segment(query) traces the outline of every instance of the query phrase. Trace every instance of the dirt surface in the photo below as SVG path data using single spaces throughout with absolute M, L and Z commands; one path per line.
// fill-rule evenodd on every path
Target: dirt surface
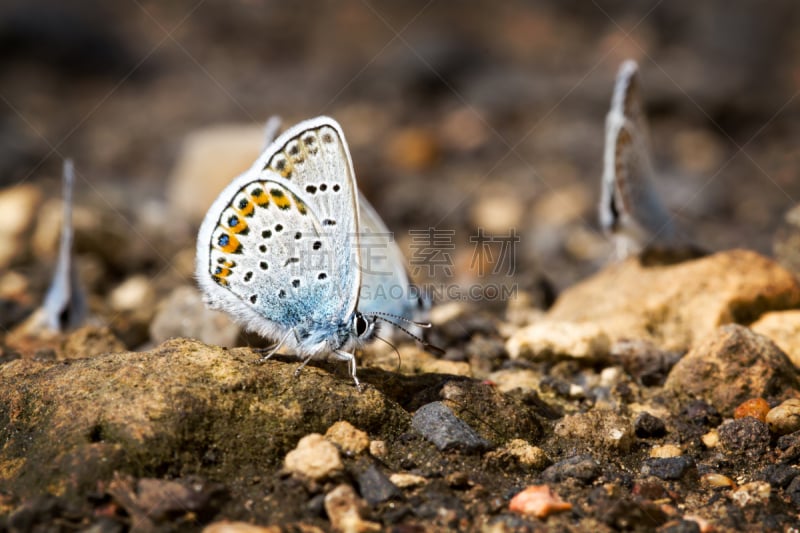
M 742 2 L 524 2 L 191 2 L 8 1 L 0 8 L 0 529 L 12 531 L 373 531 L 474 530 L 497 531 L 788 531 L 800 525 L 800 440 L 797 245 L 800 240 L 799 197 L 800 8 L 790 0 L 772 2 L 769 9 Z M 267 117 L 278 114 L 285 127 L 324 113 L 340 122 L 348 140 L 360 188 L 395 234 L 416 281 L 437 291 L 426 339 L 445 351 L 441 356 L 398 334 L 395 349 L 378 342 L 359 352 L 359 393 L 341 362 L 313 362 L 295 377 L 296 360 L 282 357 L 258 364 L 268 340 L 243 332 L 224 315 L 205 309 L 193 280 L 195 240 L 201 218 L 218 191 L 258 154 Z M 627 58 L 638 60 L 660 194 L 681 228 L 706 255 L 614 258 L 614 247 L 596 223 L 606 114 L 618 65 Z M 61 218 L 61 164 L 66 156 L 76 161 L 74 261 L 91 313 L 83 328 L 54 334 L 31 327 L 54 270 Z M 475 235 L 511 241 L 513 254 L 497 269 L 498 256 L 476 245 Z M 436 269 L 418 238 L 438 231 Z

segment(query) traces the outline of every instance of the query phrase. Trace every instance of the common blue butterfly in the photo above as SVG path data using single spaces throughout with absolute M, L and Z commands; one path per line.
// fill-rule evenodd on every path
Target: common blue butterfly
M 351 376 L 359 389 L 354 350 L 375 337 L 377 321 L 410 320 L 379 310 L 362 311 L 358 305 L 362 284 L 360 236 L 360 200 L 351 158 L 342 129 L 336 121 L 327 117 L 318 117 L 295 125 L 270 144 L 250 169 L 232 181 L 212 204 L 199 230 L 196 255 L 196 278 L 210 307 L 225 311 L 246 328 L 278 342 L 266 359 L 282 347 L 304 359 L 297 372 L 314 357 L 331 357 L 348 362 Z
M 25 326 L 29 332 L 62 332 L 80 327 L 86 320 L 88 313 L 86 297 L 80 283 L 73 251 L 74 232 L 72 219 L 73 195 L 75 176 L 74 165 L 72 159 L 66 159 L 63 164 L 62 178 L 63 196 L 63 216 L 57 260 L 51 283 L 46 294 L 42 305 L 28 320 Z
M 624 257 L 650 244 L 670 244 L 676 239 L 676 231 L 669 212 L 663 205 L 654 185 L 654 173 L 650 152 L 648 128 L 640 96 L 640 81 L 637 62 L 628 59 L 619 67 L 609 112 L 606 117 L 604 161 L 599 217 L 602 229 L 615 238 L 618 257 Z

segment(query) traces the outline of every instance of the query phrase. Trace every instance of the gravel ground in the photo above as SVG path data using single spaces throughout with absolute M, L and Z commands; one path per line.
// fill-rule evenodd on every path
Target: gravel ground
M 0 436 L 0 529 L 12 531 L 535 531 L 793 531 L 800 526 L 800 247 L 797 132 L 800 82 L 800 9 L 791 1 L 772 2 L 769 11 L 742 3 L 577 3 L 317 2 L 302 3 L 212 2 L 61 3 L 8 1 L 0 9 Z M 341 362 L 314 361 L 295 377 L 296 360 L 285 356 L 258 364 L 268 341 L 242 331 L 224 315 L 206 309 L 193 280 L 196 229 L 218 191 L 258 156 L 266 118 L 278 114 L 284 127 L 322 113 L 336 118 L 347 136 L 360 188 L 393 231 L 417 282 L 437 291 L 426 339 L 445 353 L 435 354 L 402 335 L 359 352 L 360 393 Z M 647 253 L 620 261 L 596 222 L 602 164 L 603 126 L 618 65 L 627 57 L 639 61 L 660 195 L 703 254 Z M 82 326 L 61 332 L 42 331 L 39 310 L 54 270 L 62 210 L 60 176 L 63 158 L 75 158 L 76 176 L 73 213 L 75 266 L 91 312 Z M 474 236 L 519 237 L 502 268 L 496 270 L 497 252 L 475 247 Z M 417 238 L 433 229 L 448 238 L 434 246 L 446 262 L 432 269 Z M 485 287 L 511 292 L 495 298 Z

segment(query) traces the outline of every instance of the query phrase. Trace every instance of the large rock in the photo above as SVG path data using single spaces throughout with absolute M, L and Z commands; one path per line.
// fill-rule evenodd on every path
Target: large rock
M 797 371 L 784 353 L 768 338 L 758 334 L 745 327 L 731 324 L 721 327 L 681 359 L 671 371 L 665 384 L 665 389 L 676 395 L 684 403 L 694 399 L 701 399 L 712 405 L 725 416 L 732 416 L 734 409 L 745 400 L 758 397 L 778 399 L 800 396 L 800 378 Z
M 768 337 L 785 353 L 796 367 L 800 368 L 800 310 L 788 310 L 790 311 L 773 312 L 767 313 L 760 318 L 750 326 L 753 331 Z
M 754 252 L 743 250 L 732 250 L 693 260 L 665 266 L 644 266 L 635 258 L 613 265 L 563 293 L 546 316 L 546 322 L 591 323 L 598 328 L 598 335 L 606 335 L 612 343 L 625 338 L 645 338 L 665 350 L 685 350 L 691 347 L 694 341 L 710 334 L 719 326 L 730 323 L 748 324 L 766 312 L 800 306 L 800 284 L 791 273 L 773 261 Z M 508 343 L 516 343 L 516 350 L 525 353 L 524 343 L 513 337 Z M 527 334 L 524 328 L 516 334 L 522 336 Z
M 114 471 L 138 477 L 155 472 L 197 474 L 227 482 L 275 468 L 304 434 L 322 433 L 337 420 L 349 420 L 377 438 L 391 438 L 409 428 L 410 415 L 371 386 L 359 394 L 344 370 L 339 378 L 315 367 L 306 367 L 298 377 L 293 377 L 297 362 L 270 361 L 258 365 L 259 354 L 247 349 L 225 350 L 182 338 L 164 343 L 148 353 L 123 352 L 64 362 L 47 362 L 19 359 L 0 366 L 0 489 L 23 498 L 47 492 L 79 495 L 96 489 L 98 480 L 109 479 Z

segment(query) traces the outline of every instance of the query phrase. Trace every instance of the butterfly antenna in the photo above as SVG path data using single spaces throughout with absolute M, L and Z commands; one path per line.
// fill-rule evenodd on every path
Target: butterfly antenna
M 369 315 L 376 319 L 381 320 L 396 327 L 414 339 L 424 347 L 437 355 L 444 355 L 445 350 L 429 343 L 399 324 L 388 319 L 380 315 L 395 316 L 384 313 L 370 313 Z M 408 323 L 417 324 L 416 322 L 406 319 L 405 319 Z
M 387 317 L 402 321 L 409 324 L 424 328 L 431 328 L 432 324 L 429 322 L 422 322 L 414 321 L 402 316 L 389 313 L 379 312 L 371 312 L 370 315 L 383 319 L 383 317 Z
M 396 371 L 400 370 L 401 361 L 401 357 L 399 352 L 395 345 L 388 340 L 384 338 L 377 335 L 375 335 L 375 338 L 380 340 L 390 346 L 395 353 L 397 357 L 397 364 Z

